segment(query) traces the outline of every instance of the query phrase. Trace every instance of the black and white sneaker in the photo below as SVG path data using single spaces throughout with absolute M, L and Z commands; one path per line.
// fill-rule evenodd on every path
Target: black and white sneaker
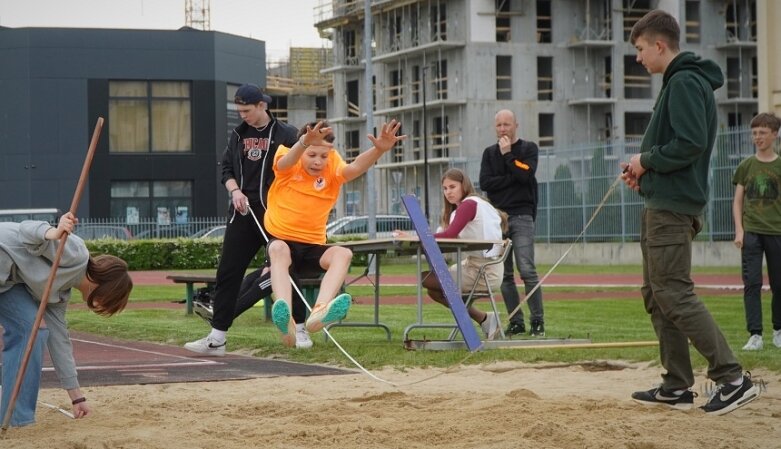
M 760 388 L 751 381 L 751 376 L 748 371 L 743 377 L 743 383 L 739 386 L 734 385 L 727 383 L 718 385 L 711 395 L 706 405 L 699 407 L 709 415 L 723 415 L 739 408 L 758 398 L 760 394 Z
M 696 394 L 690 390 L 686 390 L 678 396 L 674 392 L 665 390 L 661 386 L 647 391 L 640 391 L 632 393 L 632 399 L 636 402 L 644 405 L 653 406 L 665 406 L 679 410 L 690 410 L 693 406 L 693 401 Z
M 530 324 L 530 330 L 529 335 L 536 337 L 544 337 L 545 335 L 544 322 L 537 320 L 533 320 Z

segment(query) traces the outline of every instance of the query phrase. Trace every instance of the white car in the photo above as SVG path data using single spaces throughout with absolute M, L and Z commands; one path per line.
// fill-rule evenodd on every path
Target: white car
M 203 229 L 190 236 L 193 238 L 217 238 L 221 239 L 225 236 L 226 225 L 220 225 L 209 228 Z
M 327 225 L 326 230 L 327 237 L 339 239 L 346 238 L 367 238 L 368 234 L 368 216 L 346 216 L 335 220 Z M 394 230 L 410 231 L 414 230 L 411 219 L 405 215 L 376 215 L 376 238 L 383 238 L 391 237 Z

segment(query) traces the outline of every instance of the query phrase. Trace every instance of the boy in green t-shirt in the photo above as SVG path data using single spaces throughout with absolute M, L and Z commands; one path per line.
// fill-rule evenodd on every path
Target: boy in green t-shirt
M 763 280 L 762 266 L 764 253 L 767 263 L 768 277 L 772 293 L 771 305 L 773 330 L 773 344 L 781 349 L 781 160 L 774 150 L 781 121 L 773 113 L 760 113 L 751 120 L 752 139 L 756 149 L 756 153 L 742 161 L 737 168 L 733 177 L 735 192 L 733 203 L 733 215 L 735 226 L 735 246 L 741 250 L 742 274 L 744 285 L 744 304 L 747 326 L 750 337 L 743 350 L 758 350 L 763 349 L 761 291 Z

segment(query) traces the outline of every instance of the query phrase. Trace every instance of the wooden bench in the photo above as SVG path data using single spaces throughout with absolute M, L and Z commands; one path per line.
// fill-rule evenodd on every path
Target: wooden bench
M 214 288 L 216 283 L 216 274 L 176 274 L 165 277 L 175 283 L 184 283 L 186 287 L 186 294 L 185 298 L 186 308 L 186 314 L 193 314 L 193 300 L 195 292 L 195 284 L 204 284 L 211 292 Z M 315 277 L 303 278 L 299 280 L 299 285 L 306 301 L 312 307 L 316 301 L 322 279 L 322 275 Z M 264 299 L 265 318 L 268 322 L 271 318 L 271 308 L 272 302 L 269 296 Z

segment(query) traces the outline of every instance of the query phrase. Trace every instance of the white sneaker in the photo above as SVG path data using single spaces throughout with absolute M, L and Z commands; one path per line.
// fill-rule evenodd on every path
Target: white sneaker
M 226 342 L 224 341 L 220 343 L 208 336 L 196 341 L 189 342 L 184 345 L 184 348 L 190 351 L 205 355 L 221 357 L 225 355 L 225 348 Z
M 489 340 L 494 340 L 500 329 L 499 322 L 498 318 L 494 312 L 486 312 L 486 318 L 480 325 L 488 341 Z
M 296 343 L 295 345 L 297 349 L 309 349 L 313 347 L 313 343 L 305 327 L 305 323 L 296 324 Z
M 781 348 L 781 330 L 774 330 L 773 333 L 773 343 L 776 347 Z
M 743 346 L 742 350 L 750 351 L 761 350 L 763 347 L 763 340 L 762 336 L 757 334 L 752 334 L 747 343 Z

